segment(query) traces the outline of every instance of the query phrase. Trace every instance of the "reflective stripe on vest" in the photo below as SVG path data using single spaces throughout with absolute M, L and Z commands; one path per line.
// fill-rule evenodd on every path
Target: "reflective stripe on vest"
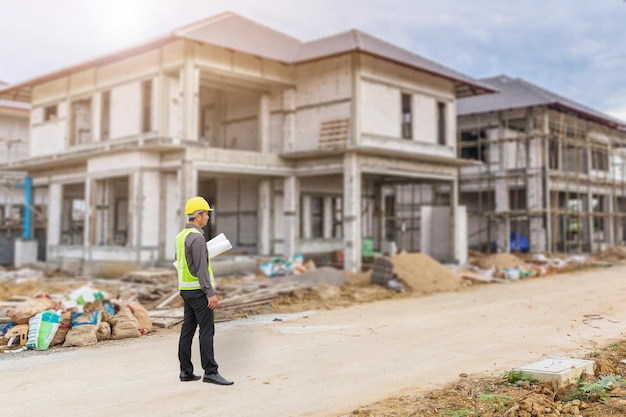
M 185 253 L 185 242 L 188 235 L 191 233 L 203 234 L 201 232 L 193 228 L 186 228 L 177 235 L 176 240 L 176 264 L 178 276 L 179 290 L 194 290 L 201 289 L 201 286 L 197 277 L 191 274 L 189 270 Z M 208 273 L 211 285 L 214 287 L 214 279 L 209 259 L 207 259 Z

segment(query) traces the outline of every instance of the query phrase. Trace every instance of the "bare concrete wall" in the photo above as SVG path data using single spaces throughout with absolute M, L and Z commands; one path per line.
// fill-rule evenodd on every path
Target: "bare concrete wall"
M 256 248 L 257 234 L 257 215 L 258 205 L 257 180 L 252 178 L 221 178 L 217 180 L 217 196 L 215 204 L 216 233 L 224 233 L 231 242 L 233 246 L 242 250 L 253 250 Z

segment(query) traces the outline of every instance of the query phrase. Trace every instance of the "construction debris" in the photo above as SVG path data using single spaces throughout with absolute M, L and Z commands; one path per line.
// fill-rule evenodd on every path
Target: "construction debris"
M 220 304 L 215 316 L 217 321 L 227 321 L 265 312 L 289 312 L 310 309 L 326 309 L 393 297 L 405 289 L 410 293 L 429 293 L 458 290 L 469 283 L 508 282 L 529 277 L 538 277 L 557 272 L 607 263 L 597 257 L 588 258 L 581 256 L 551 257 L 541 254 L 528 255 L 522 259 L 513 254 L 472 255 L 471 263 L 456 272 L 423 253 L 404 253 L 390 258 L 381 256 L 375 257 L 373 270 L 359 274 L 348 274 L 331 267 L 323 267 L 297 274 L 269 277 L 264 274 L 218 278 L 216 288 Z M 25 271 L 9 271 L 0 278 L 0 336 L 20 324 L 27 326 L 33 317 L 47 313 L 50 322 L 59 326 L 51 346 L 63 344 L 67 335 L 76 340 L 68 345 L 83 345 L 114 337 L 136 337 L 156 329 L 170 328 L 183 321 L 183 304 L 177 288 L 175 271 L 167 268 L 128 273 L 123 279 L 89 279 L 78 277 L 56 277 L 42 278 L 39 272 L 31 279 Z M 8 339 L 0 339 L 4 351 L 18 352 L 23 345 L 8 346 Z M 100 310 L 94 323 L 91 316 L 77 315 Z M 622 252 L 615 250 L 605 255 L 617 256 Z M 388 283 L 397 281 L 401 287 L 390 287 Z M 92 325 L 71 332 L 74 327 Z

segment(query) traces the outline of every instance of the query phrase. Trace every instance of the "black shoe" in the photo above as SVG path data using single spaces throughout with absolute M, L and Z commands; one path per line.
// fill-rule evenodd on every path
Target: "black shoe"
M 196 381 L 200 379 L 201 379 L 201 377 L 192 373 L 184 372 L 186 371 L 181 371 L 179 376 L 181 381 Z
M 205 374 L 203 380 L 203 382 L 212 383 L 220 385 L 232 385 L 235 383 L 232 381 L 227 380 L 220 375 L 216 373 L 217 374 Z

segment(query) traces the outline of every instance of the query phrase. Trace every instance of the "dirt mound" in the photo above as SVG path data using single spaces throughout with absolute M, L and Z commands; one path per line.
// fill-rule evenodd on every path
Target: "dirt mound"
M 473 259 L 472 262 L 477 266 L 482 269 L 489 269 L 494 266 L 497 270 L 502 270 L 506 268 L 519 268 L 522 270 L 529 270 L 530 268 L 527 263 L 518 257 L 512 254 L 506 253 L 500 254 L 495 254 Z
M 355 285 L 347 284 L 342 286 L 328 285 L 321 285 L 311 288 L 295 290 L 285 294 L 282 294 L 270 303 L 266 312 L 285 313 L 298 312 L 310 310 L 329 310 L 335 308 L 346 307 L 355 304 L 364 303 L 394 298 L 402 297 L 402 295 L 382 287 L 375 285 Z
M 409 290 L 424 293 L 429 293 L 459 290 L 462 286 L 460 278 L 453 272 L 426 254 L 420 253 L 410 253 L 392 256 L 390 260 L 394 267 L 393 271 L 408 288 Z
M 617 247 L 612 247 L 605 250 L 595 256 L 595 258 L 602 260 L 617 260 L 626 259 L 626 246 L 615 246 Z

